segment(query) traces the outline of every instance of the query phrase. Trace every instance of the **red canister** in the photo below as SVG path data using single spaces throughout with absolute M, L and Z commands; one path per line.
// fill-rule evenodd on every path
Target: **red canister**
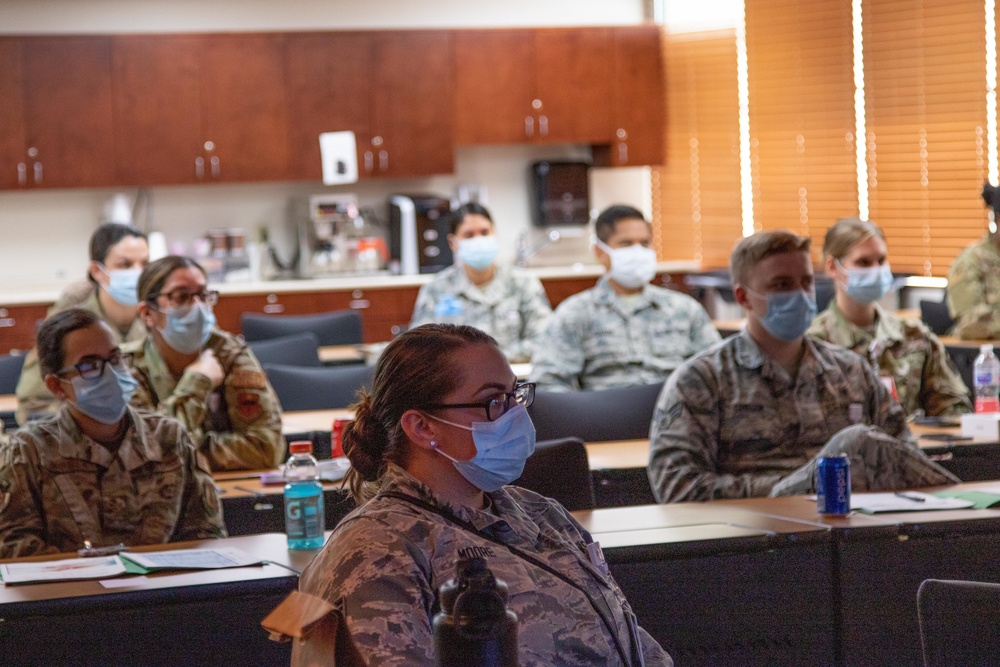
M 345 455 L 343 448 L 342 438 L 344 430 L 347 424 L 354 420 L 346 418 L 337 418 L 333 420 L 331 435 L 331 458 L 341 457 Z

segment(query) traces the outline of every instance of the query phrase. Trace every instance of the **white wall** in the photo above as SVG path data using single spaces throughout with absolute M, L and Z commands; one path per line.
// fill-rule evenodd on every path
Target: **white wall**
M 317 29 L 332 29 L 634 24 L 643 21 L 643 0 L 507 0 L 498 3 L 479 0 L 183 0 L 1 0 L 0 5 L 0 33 L 10 34 Z M 152 188 L 152 218 L 154 226 L 165 233 L 168 242 L 188 244 L 211 227 L 244 227 L 252 240 L 258 227 L 267 226 L 285 254 L 291 253 L 294 218 L 289 212 L 291 203 L 320 192 L 350 192 L 384 216 L 388 194 L 416 192 L 453 196 L 459 183 L 480 183 L 487 187 L 488 202 L 498 226 L 505 259 L 513 258 L 515 240 L 520 232 L 530 228 L 528 166 L 532 160 L 589 158 L 589 149 L 582 146 L 511 146 L 507 147 L 470 147 L 457 150 L 454 175 L 420 179 L 370 181 L 349 186 L 325 187 L 320 183 L 265 183 Z M 86 241 L 100 220 L 105 202 L 116 191 L 104 189 L 0 191 L 0 293 L 36 286 L 56 286 L 82 275 L 87 258 Z M 593 205 L 604 206 L 617 198 L 604 189 Z M 581 260 L 587 258 L 586 243 L 578 247 Z M 124 190 L 134 199 L 136 190 Z M 639 207 L 646 203 L 625 200 Z

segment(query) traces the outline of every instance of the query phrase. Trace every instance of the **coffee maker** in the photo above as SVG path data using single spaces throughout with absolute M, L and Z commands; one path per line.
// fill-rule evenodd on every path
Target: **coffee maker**
M 358 207 L 354 194 L 316 195 L 309 197 L 308 219 L 300 221 L 299 233 L 300 255 L 303 262 L 300 273 L 305 277 L 323 277 L 348 274 L 370 274 L 383 272 L 388 254 L 383 236 L 375 231 Z
M 419 273 L 435 273 L 453 264 L 453 257 L 447 238 L 449 232 L 451 204 L 449 199 L 432 195 L 395 195 L 390 198 L 390 255 L 394 263 L 398 261 L 398 274 L 413 275 Z

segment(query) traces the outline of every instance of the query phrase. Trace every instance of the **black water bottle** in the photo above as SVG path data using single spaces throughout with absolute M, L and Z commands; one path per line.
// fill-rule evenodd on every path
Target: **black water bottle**
M 507 588 L 506 583 L 497 580 L 483 558 L 465 558 L 457 561 L 455 578 L 445 583 L 440 590 L 441 611 L 436 614 L 433 621 L 436 667 L 518 667 L 517 616 L 506 608 Z

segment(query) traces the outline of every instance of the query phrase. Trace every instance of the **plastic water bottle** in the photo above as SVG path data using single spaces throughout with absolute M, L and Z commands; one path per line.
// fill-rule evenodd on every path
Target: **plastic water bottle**
M 1000 412 L 1000 360 L 996 357 L 992 344 L 988 343 L 980 346 L 980 352 L 974 363 L 975 413 Z
M 324 542 L 325 517 L 323 489 L 319 477 L 318 461 L 312 456 L 312 443 L 308 441 L 296 441 L 289 444 L 290 457 L 285 466 L 284 477 L 285 481 L 284 494 L 285 523 L 289 549 L 317 549 L 322 547 Z
M 462 324 L 463 304 L 454 294 L 447 293 L 442 295 L 435 308 L 435 317 L 437 322 L 447 324 Z
M 483 558 L 465 558 L 457 561 L 455 578 L 444 583 L 440 589 L 441 611 L 434 616 L 433 623 L 435 662 L 436 667 L 518 667 L 517 616 L 506 607 L 508 585 L 496 579 Z

